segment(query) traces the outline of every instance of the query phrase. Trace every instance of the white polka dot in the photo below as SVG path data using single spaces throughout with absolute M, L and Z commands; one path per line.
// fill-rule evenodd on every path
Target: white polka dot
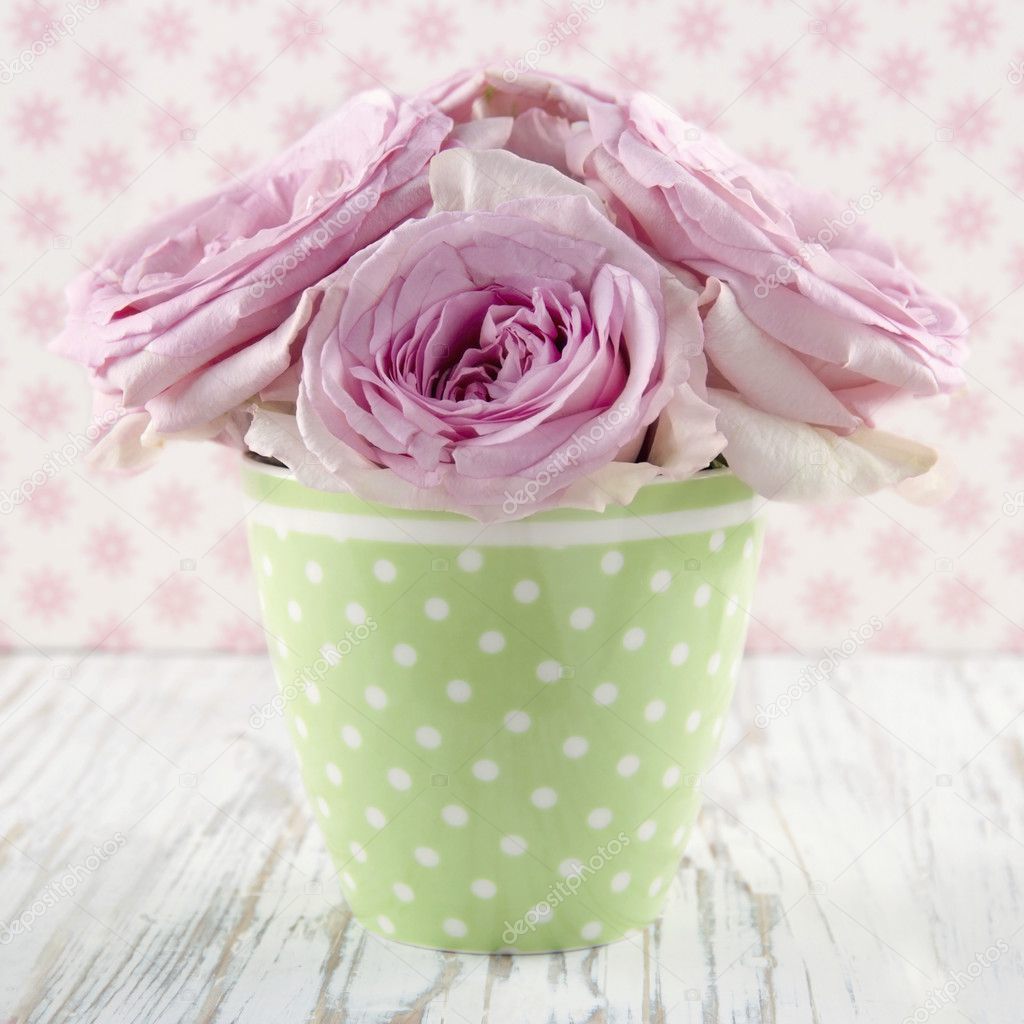
M 593 692 L 593 698 L 595 702 L 601 705 L 607 706 L 613 703 L 617 699 L 618 693 L 618 688 L 612 683 L 606 682 L 599 685 Z
M 470 572 L 476 572 L 482 567 L 483 561 L 483 556 L 478 550 L 472 549 L 466 549 L 457 556 L 457 564 L 463 571 Z
M 472 690 L 469 684 L 462 680 L 451 680 L 446 687 L 446 693 L 450 700 L 457 703 L 463 703 L 469 700 L 472 694 Z
M 427 749 L 435 749 L 441 745 L 442 741 L 442 737 L 439 731 L 431 726 L 425 725 L 417 728 L 415 734 L 416 742 L 423 747 Z
M 448 603 L 443 599 L 439 597 L 432 597 L 426 601 L 424 610 L 427 617 L 435 621 L 441 621 L 448 617 L 450 609 Z
M 533 906 L 531 910 L 537 921 L 542 923 L 551 919 L 553 915 L 553 908 L 546 902 L 541 902 Z
M 604 573 L 610 575 L 616 574 L 622 569 L 624 562 L 623 554 L 617 551 L 609 551 L 601 558 L 601 568 Z
M 653 819 L 648 819 L 639 826 L 636 831 L 637 838 L 641 841 L 647 841 L 651 839 L 657 830 L 657 824 Z
M 287 612 L 290 619 L 295 622 L 301 621 L 302 617 L 302 609 L 298 602 L 294 600 L 289 600 L 287 607 Z
M 539 585 L 534 580 L 521 580 L 515 586 L 513 590 L 514 597 L 518 602 L 526 604 L 536 601 L 540 593 Z
M 585 924 L 581 929 L 580 933 L 583 939 L 590 941 L 597 939 L 600 935 L 602 931 L 602 924 L 597 921 L 592 921 Z
M 352 876 L 347 872 L 342 872 L 341 878 L 344 885 L 349 889 L 354 890 L 358 888 Z
M 262 572 L 268 577 L 273 574 L 273 566 L 271 560 L 265 554 L 261 561 Z
M 299 736 L 304 739 L 308 737 L 308 728 L 304 720 L 300 717 L 296 715 L 294 718 L 294 723 L 295 729 Z
M 516 835 L 506 835 L 500 841 L 500 848 L 506 855 L 513 856 L 520 856 L 528 850 L 527 842 L 523 837 Z
M 672 766 L 663 773 L 662 783 L 664 788 L 668 789 L 677 785 L 681 775 L 679 766 Z
M 625 777 L 630 777 L 638 770 L 640 762 L 639 757 L 633 754 L 629 754 L 620 759 L 617 765 L 617 771 L 620 776 Z
M 440 860 L 438 853 L 430 847 L 417 847 L 414 852 L 414 856 L 418 863 L 425 867 L 432 868 L 437 866 Z
M 360 625 L 364 623 L 367 617 L 366 612 L 363 606 L 357 602 L 351 602 L 346 605 L 345 612 L 346 618 L 354 625 Z
M 548 660 L 539 664 L 536 673 L 538 679 L 542 682 L 551 684 L 558 681 L 561 676 L 562 666 L 556 661 Z
M 592 608 L 586 607 L 577 607 L 570 615 L 570 626 L 574 629 L 582 631 L 588 629 L 593 625 L 595 618 L 595 614 Z
M 412 781 L 411 777 L 407 771 L 399 767 L 393 767 L 388 770 L 387 774 L 387 778 L 391 786 L 397 790 L 402 791 L 408 790 L 412 786 Z
M 735 615 L 739 608 L 740 604 L 738 595 L 734 594 L 728 598 L 725 609 L 727 617 L 731 617 Z
M 289 653 L 288 645 L 281 639 L 277 639 L 277 646 L 278 652 L 281 657 L 287 657 Z
M 318 686 L 314 682 L 310 681 L 306 683 L 306 684 L 304 693 L 308 701 L 314 705 L 318 705 L 321 700 L 321 694 Z
M 341 785 L 343 776 L 338 766 L 332 762 L 328 762 L 325 766 L 325 775 L 332 785 L 337 786 Z
M 367 860 L 367 854 L 364 847 L 358 841 L 354 841 L 349 844 L 350 850 L 355 860 L 361 863 L 365 863 Z
M 635 627 L 628 630 L 623 637 L 623 646 L 628 650 L 637 650 L 644 644 L 646 637 L 645 631 L 641 628 Z
M 580 874 L 584 867 L 583 862 L 576 858 L 568 858 L 561 862 L 558 869 L 560 874 L 564 877 L 568 877 Z
M 698 729 L 701 721 L 701 712 L 698 710 L 693 710 L 686 719 L 685 728 L 688 733 L 693 733 Z
M 441 815 L 446 824 L 455 827 L 463 827 L 468 821 L 468 813 L 465 808 L 459 805 L 451 804 L 445 806 L 442 810 Z
M 279 524 L 274 527 L 275 533 L 279 540 L 285 540 L 289 535 L 288 530 L 284 525 Z
M 679 846 L 685 838 L 686 834 L 686 830 L 685 826 L 679 826 L 673 834 L 672 837 L 672 842 L 673 846 Z
M 389 583 L 394 581 L 397 575 L 397 571 L 395 566 L 390 560 L 382 559 L 376 562 L 373 568 L 374 575 L 380 582 Z
M 715 720 L 711 730 L 713 738 L 718 739 L 722 732 L 724 727 L 724 719 L 720 717 Z
M 709 542 L 709 547 L 711 551 L 716 552 L 723 548 L 726 538 L 724 531 L 720 530 L 716 530 L 711 535 Z
M 411 887 L 404 883 L 398 882 L 393 885 L 393 891 L 396 897 L 402 902 L 410 902 L 414 900 L 415 896 L 414 892 Z
M 644 716 L 647 721 L 653 723 L 659 721 L 664 717 L 666 710 L 666 705 L 664 701 L 660 699 L 656 699 L 648 704 L 645 708 L 644 712 Z
M 366 701 L 370 706 L 376 710 L 381 710 L 387 705 L 388 699 L 384 690 L 377 685 L 371 685 L 366 688 L 364 695 Z
M 477 897 L 481 899 L 492 899 L 496 893 L 497 889 L 494 882 L 486 879 L 476 879 L 471 883 L 470 888 L 471 892 Z
M 629 872 L 622 871 L 614 875 L 611 881 L 610 887 L 612 891 L 618 893 L 624 891 L 628 886 L 631 880 L 631 876 Z
M 711 587 L 707 584 L 701 584 L 697 589 L 694 596 L 694 604 L 698 607 L 703 607 L 707 605 L 711 596 Z
M 316 804 L 322 816 L 326 817 L 330 817 L 330 808 L 326 800 L 322 797 L 317 797 Z
M 552 808 L 556 803 L 558 798 L 555 790 L 550 787 L 540 787 L 531 793 L 531 801 L 536 808 L 544 810 Z
M 318 562 L 311 560 L 305 565 L 305 573 L 308 580 L 314 584 L 319 584 L 323 578 L 323 570 L 321 566 Z
M 482 781 L 489 782 L 497 778 L 500 772 L 499 766 L 492 760 L 486 759 L 482 759 L 473 764 L 472 771 L 473 775 L 478 779 Z
M 507 712 L 504 718 L 504 725 L 510 731 L 516 733 L 521 733 L 526 731 L 530 728 L 531 722 L 530 716 L 524 711 L 518 710 Z
M 713 675 L 717 673 L 721 664 L 721 654 L 717 651 L 710 656 L 708 663 L 707 670 L 709 674 Z
M 752 556 L 754 549 L 753 540 L 748 538 L 744 543 L 742 553 L 744 559 L 748 559 Z
M 497 653 L 504 649 L 506 642 L 505 638 L 499 631 L 491 630 L 482 634 L 479 640 L 479 646 L 482 652 L 492 654 Z
M 675 645 L 672 649 L 670 656 L 671 665 L 678 667 L 685 663 L 689 656 L 689 648 L 687 643 L 682 642 Z
M 672 573 L 668 570 L 658 570 L 652 577 L 650 581 L 650 588 L 653 593 L 664 593 L 670 587 L 672 580 Z
M 404 643 L 400 643 L 395 646 L 393 650 L 393 657 L 396 663 L 404 667 L 410 667 L 415 664 L 417 657 L 417 652 L 411 645 Z
M 394 925 L 388 917 L 384 915 L 380 915 L 377 919 L 378 927 L 384 932 L 389 935 L 394 933 L 395 929 Z
M 465 936 L 467 932 L 467 925 L 462 920 L 455 918 L 448 918 L 444 920 L 442 927 L 446 934 L 453 937 L 458 938 Z
M 588 742 L 584 737 L 578 736 L 573 736 L 566 739 L 563 745 L 563 752 L 565 756 L 572 759 L 576 759 L 585 755 L 589 746 Z
M 365 815 L 366 820 L 373 828 L 380 829 L 387 825 L 387 820 L 382 811 L 378 808 L 372 806 L 366 808 Z
M 650 897 L 656 896 L 661 891 L 663 884 L 663 880 L 659 877 L 654 880 L 649 886 L 648 893 Z
M 602 829 L 608 826 L 612 819 L 612 812 L 607 808 L 595 808 L 588 816 L 587 821 L 589 826 L 593 829 Z
M 361 734 L 357 728 L 351 725 L 345 725 L 341 731 L 341 736 L 346 745 L 353 749 L 357 749 L 361 745 L 362 739 Z

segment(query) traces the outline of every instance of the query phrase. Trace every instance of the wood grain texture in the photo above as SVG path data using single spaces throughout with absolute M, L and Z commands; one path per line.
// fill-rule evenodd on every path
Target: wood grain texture
M 264 659 L 220 657 L 10 657 L 0 666 L 0 1022 L 106 1024 L 361 1022 L 622 1022 L 777 1022 L 781 1024 L 924 1021 L 994 1024 L 1021 1020 L 1024 993 L 1024 663 L 1010 659 L 873 658 L 859 654 L 795 699 L 787 713 L 767 723 L 757 714 L 800 680 L 806 664 L 794 658 L 758 659 L 747 664 L 719 759 L 704 779 L 705 805 L 660 925 L 614 946 L 553 956 L 495 957 L 443 954 L 381 941 L 352 922 L 307 809 L 282 723 L 251 729 L 248 710 L 272 694 L 271 670 Z

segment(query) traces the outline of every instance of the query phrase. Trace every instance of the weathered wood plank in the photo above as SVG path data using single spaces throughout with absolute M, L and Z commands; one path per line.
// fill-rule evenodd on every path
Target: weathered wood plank
M 249 706 L 270 696 L 271 674 L 263 659 L 216 657 L 8 657 L 0 666 L 0 1020 L 34 1024 L 52 1021 L 113 1024 L 360 1022 L 760 1022 L 823 1024 L 907 1019 L 917 1012 L 936 1022 L 1016 1020 L 1024 997 L 1024 663 L 1011 659 L 876 658 L 858 653 L 769 721 L 763 710 L 800 679 L 805 664 L 791 657 L 753 660 L 747 668 L 719 760 L 703 780 L 706 802 L 661 923 L 633 940 L 593 951 L 513 958 L 442 954 L 381 941 L 352 922 L 304 803 L 283 726 L 248 727 Z

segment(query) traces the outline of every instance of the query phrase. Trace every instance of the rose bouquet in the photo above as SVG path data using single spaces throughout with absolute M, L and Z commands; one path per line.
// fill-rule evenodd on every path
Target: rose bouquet
M 467 949 L 563 948 L 617 937 L 654 918 L 696 810 L 695 782 L 716 744 L 736 673 L 759 539 L 752 494 L 784 500 L 835 500 L 895 486 L 926 493 L 937 456 L 928 446 L 877 429 L 875 415 L 896 397 L 937 395 L 960 386 L 967 325 L 956 307 L 926 289 L 858 219 L 839 215 L 834 200 L 742 158 L 644 93 L 617 98 L 563 78 L 481 72 L 461 74 L 411 100 L 378 91 L 357 96 L 262 169 L 127 236 L 70 287 L 68 321 L 55 349 L 88 366 L 100 403 L 125 410 L 92 455 L 103 467 L 142 468 L 172 439 L 206 437 L 250 452 L 246 489 L 258 501 L 250 520 L 268 631 L 304 773 L 350 904 L 368 927 L 411 941 Z

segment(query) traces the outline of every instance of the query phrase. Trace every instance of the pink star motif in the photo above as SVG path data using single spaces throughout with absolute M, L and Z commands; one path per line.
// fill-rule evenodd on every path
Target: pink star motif
M 965 196 L 949 201 L 943 220 L 944 232 L 947 240 L 968 249 L 987 242 L 989 238 L 994 219 L 989 198 Z
M 727 32 L 720 7 L 703 0 L 696 1 L 680 8 L 678 16 L 672 26 L 679 47 L 685 51 L 692 53 L 699 58 L 720 50 Z
M 774 576 L 781 574 L 790 565 L 791 557 L 791 552 L 786 535 L 780 530 L 766 532 L 763 545 L 762 556 L 760 568 L 761 572 Z
M 316 104 L 303 99 L 299 99 L 283 106 L 275 122 L 275 131 L 282 144 L 286 145 L 301 137 L 317 123 L 323 115 L 322 109 Z
M 78 78 L 84 94 L 105 102 L 125 89 L 125 79 L 127 75 L 127 66 L 124 56 L 106 47 L 99 47 L 94 54 L 84 54 L 78 66 Z
M 954 128 L 954 141 L 968 150 L 989 144 L 995 127 L 995 117 L 992 105 L 986 101 L 970 97 L 952 104 L 946 120 Z
M 699 93 L 695 95 L 689 95 L 679 102 L 677 108 L 679 112 L 698 132 L 695 141 L 700 139 L 699 130 L 711 128 L 717 133 L 723 130 L 724 118 L 721 113 L 725 104 Z
M 1010 253 L 1005 264 L 1012 283 L 1017 284 L 1024 282 L 1024 245 L 1018 245 L 1011 246 Z
M 843 49 L 854 49 L 863 26 L 857 18 L 852 5 L 838 4 L 816 8 L 816 16 L 809 26 L 812 32 L 819 41 L 833 44 Z
M 980 487 L 967 483 L 962 483 L 950 499 L 937 507 L 937 513 L 944 526 L 951 530 L 961 532 L 978 529 L 992 519 L 992 504 Z
M 213 67 L 208 76 L 214 91 L 221 100 L 246 99 L 253 98 L 258 91 L 257 87 L 259 68 L 257 61 L 233 51 L 214 58 Z
M 212 552 L 218 563 L 233 576 L 239 578 L 247 577 L 251 569 L 251 564 L 249 548 L 246 530 L 243 526 L 236 526 L 215 545 Z
M 847 617 L 852 603 L 849 581 L 840 578 L 830 571 L 820 577 L 809 581 L 805 586 L 804 592 L 798 599 L 810 619 L 826 624 L 833 624 Z
M 891 189 L 895 194 L 900 195 L 919 191 L 927 175 L 928 169 L 925 155 L 920 148 L 905 144 L 898 145 L 881 153 L 874 169 L 880 180 L 880 189 L 884 194 Z
M 1018 481 L 1024 478 L 1024 434 L 1011 437 L 1006 443 L 1004 461 L 1012 479 Z
M 45 191 L 37 189 L 33 194 L 20 198 L 20 209 L 16 218 L 19 234 L 35 242 L 48 240 L 64 231 L 67 221 L 61 197 Z
M 89 629 L 89 641 L 95 649 L 115 651 L 133 650 L 137 645 L 130 624 L 123 621 L 123 617 L 111 613 L 100 619 L 94 620 Z
M 1012 654 L 1020 654 L 1024 653 L 1024 628 L 1012 624 L 1007 627 L 1001 649 Z
M 15 5 L 7 23 L 19 44 L 28 47 L 42 38 L 55 17 L 52 5 L 31 0 L 25 0 Z
M 944 26 L 951 46 L 962 49 L 968 53 L 991 47 L 999 24 L 995 12 L 995 5 L 981 0 L 966 0 L 962 4 L 951 4 L 949 18 Z
M 41 340 L 47 340 L 57 334 L 63 322 L 65 309 L 63 299 L 59 291 L 43 284 L 19 288 L 15 309 L 15 318 L 25 331 L 32 336 Z
M 58 140 L 63 133 L 65 120 L 60 102 L 38 95 L 26 97 L 16 107 L 12 119 L 15 134 L 18 140 L 35 148 L 42 148 Z
M 22 602 L 29 615 L 45 622 L 50 622 L 66 614 L 73 595 L 72 589 L 64 573 L 51 567 L 32 570 L 25 575 L 20 593 Z
M 948 424 L 953 427 L 954 436 L 966 439 L 985 433 L 989 426 L 993 411 L 985 393 L 979 390 L 965 390 L 957 393 L 950 397 L 945 419 Z
M 33 492 L 31 499 L 23 507 L 29 520 L 42 527 L 48 528 L 67 519 L 71 502 L 66 482 L 58 479 L 49 479 L 45 484 Z
M 871 638 L 868 645 L 871 649 L 881 651 L 905 651 L 919 649 L 921 645 L 918 631 L 916 626 L 906 624 L 901 620 L 892 620 L 886 618 L 884 627 Z
M 1009 346 L 1005 364 L 1014 384 L 1024 384 L 1024 341 L 1018 340 Z M 1024 466 L 1024 454 L 1022 454 L 1021 462 Z
M 178 574 L 167 580 L 148 601 L 156 609 L 159 621 L 174 626 L 178 626 L 197 621 L 202 611 L 204 595 L 202 586 L 195 577 L 188 574 Z
M 432 1 L 409 13 L 405 21 L 404 32 L 411 48 L 421 51 L 429 57 L 435 57 L 452 44 L 459 32 L 459 24 L 451 8 L 443 7 Z
M 927 65 L 926 53 L 922 50 L 913 50 L 905 44 L 883 54 L 880 67 L 877 73 L 879 78 L 894 91 L 902 96 L 911 96 L 921 91 L 931 74 L 931 68 Z
M 1013 161 L 1010 167 L 1010 175 L 1012 186 L 1018 193 L 1024 192 L 1024 149 L 1016 151 L 1012 159 Z
M 154 521 L 160 530 L 175 535 L 196 526 L 199 508 L 197 499 L 187 485 L 174 482 L 155 485 L 149 507 Z
M 183 133 L 191 127 L 192 117 L 191 110 L 171 101 L 164 104 L 162 109 L 155 110 L 151 115 L 147 128 L 149 134 L 155 145 L 164 149 L 175 145 L 183 140 Z
M 321 48 L 324 42 L 326 29 L 319 9 L 304 10 L 288 4 L 279 14 L 276 31 L 281 47 L 286 47 L 289 53 L 298 57 L 305 57 Z
M 114 576 L 124 575 L 135 563 L 136 552 L 128 532 L 112 523 L 107 523 L 92 531 L 88 548 L 89 561 L 95 570 L 105 575 Z
M 834 503 L 808 507 L 807 515 L 813 526 L 825 533 L 831 533 L 837 529 L 842 529 L 849 525 L 852 509 L 851 503 Z
M 104 195 L 108 195 L 123 190 L 131 179 L 131 173 L 124 150 L 115 147 L 105 142 L 102 142 L 84 152 L 80 170 L 81 178 L 88 190 Z
M 988 609 L 983 600 L 974 592 L 976 588 L 968 581 L 962 582 L 954 577 L 940 580 L 934 600 L 939 617 L 945 624 L 959 629 L 966 625 L 972 625 L 981 620 Z
M 911 574 L 920 572 L 926 548 L 902 527 L 895 523 L 883 527 L 874 532 L 868 550 L 868 560 L 874 572 L 892 579 L 901 579 Z
M 169 6 L 165 6 L 158 10 L 154 10 L 149 13 L 144 29 L 151 50 L 168 59 L 173 59 L 188 53 L 193 48 L 194 28 L 189 16 L 185 10 Z
M 654 50 L 642 50 L 635 45 L 613 55 L 611 62 L 617 74 L 627 85 L 647 91 L 650 91 L 661 77 L 661 73 Z
M 961 288 L 956 294 L 955 298 L 957 303 L 967 318 L 971 335 L 976 339 L 987 334 L 998 318 L 998 303 L 994 307 L 991 295 L 972 289 Z
M 68 419 L 68 396 L 62 387 L 47 380 L 40 380 L 24 387 L 20 400 L 15 407 L 15 411 L 19 418 L 38 434 L 46 437 L 62 426 L 66 427 Z
M 339 70 L 338 77 L 346 95 L 377 87 L 391 79 L 392 73 L 388 57 L 384 54 L 364 49 L 354 57 L 344 54 Z
M 862 120 L 853 101 L 845 101 L 838 97 L 833 97 L 815 106 L 807 123 L 811 136 L 817 144 L 834 153 L 847 148 L 855 141 L 862 127 Z
M 1012 536 L 1004 545 L 1002 549 L 1003 554 L 1003 558 L 1007 566 L 1013 570 L 1015 574 L 1024 574 L 1024 537 L 1018 536 Z
M 750 92 L 768 102 L 788 95 L 794 73 L 787 63 L 787 57 L 779 53 L 770 45 L 765 45 L 758 51 L 749 53 L 744 57 L 747 68 L 746 76 L 751 81 Z
M 253 621 L 239 614 L 234 620 L 227 623 L 221 628 L 219 641 L 217 645 L 218 649 L 226 650 L 235 653 L 262 653 L 266 648 L 266 633 Z

